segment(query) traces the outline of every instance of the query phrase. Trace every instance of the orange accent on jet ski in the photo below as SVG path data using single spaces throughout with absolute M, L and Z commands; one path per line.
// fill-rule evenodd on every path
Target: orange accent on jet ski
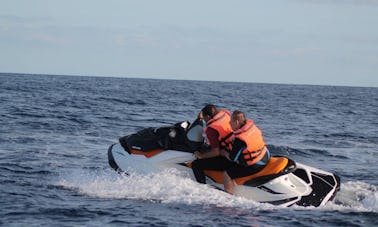
M 185 165 L 190 168 L 192 168 L 192 162 L 186 162 Z
M 212 179 L 216 182 L 220 184 L 223 184 L 223 181 L 224 171 L 209 170 L 205 170 L 204 172 L 206 176 L 210 177 Z
M 288 159 L 284 157 L 271 157 L 266 167 L 260 171 L 252 175 L 251 175 L 244 177 L 235 179 L 235 183 L 239 185 L 241 185 L 248 181 L 259 177 L 268 175 L 277 174 L 284 170 L 288 163 Z M 220 184 L 223 184 L 223 179 L 224 171 L 206 170 L 205 169 L 205 174 L 216 182 Z
M 159 149 L 148 151 L 142 151 L 133 149 L 129 149 L 129 150 L 131 154 L 142 155 L 147 156 L 145 157 L 149 158 L 158 154 L 164 151 L 164 149 Z
M 259 177 L 267 175 L 277 174 L 284 170 L 288 163 L 288 159 L 284 157 L 271 157 L 268 163 L 265 168 L 255 174 L 248 176 L 240 178 L 235 179 L 236 184 L 241 185 L 248 181 L 256 178 Z

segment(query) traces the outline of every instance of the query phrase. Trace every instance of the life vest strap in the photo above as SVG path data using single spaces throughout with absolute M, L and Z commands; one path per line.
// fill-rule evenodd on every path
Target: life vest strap
M 268 152 L 269 154 L 269 152 L 265 145 L 264 147 L 256 151 L 246 151 L 249 153 L 244 154 L 244 157 L 246 161 L 247 165 L 253 165 L 257 163 L 265 157 Z M 257 159 L 258 161 L 255 160 Z
M 220 140 L 220 145 L 226 149 L 227 150 L 231 150 L 230 144 L 231 144 L 233 137 L 234 133 L 232 131 Z

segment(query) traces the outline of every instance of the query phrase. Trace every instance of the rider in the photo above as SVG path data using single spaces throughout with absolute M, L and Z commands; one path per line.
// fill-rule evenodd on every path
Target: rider
M 199 118 L 201 118 L 206 121 L 205 136 L 206 141 L 210 146 L 210 151 L 203 153 L 196 151 L 194 154 L 197 159 L 192 163 L 192 169 L 196 179 L 200 183 L 206 183 L 205 175 L 203 170 L 224 170 L 229 167 L 233 163 L 226 157 L 227 153 L 224 149 L 228 146 L 227 139 L 233 135 L 232 130 L 230 123 L 231 118 L 229 110 L 218 110 L 214 104 L 208 104 L 203 108 L 199 114 Z
M 257 127 L 251 119 L 246 119 L 245 114 L 241 111 L 237 110 L 233 112 L 230 123 L 234 132 L 232 145 L 232 149 L 227 157 L 235 163 L 224 171 L 224 186 L 225 190 L 233 195 L 235 182 L 232 179 L 243 177 L 256 173 L 264 168 L 270 159 L 270 154 L 265 144 L 261 130 Z

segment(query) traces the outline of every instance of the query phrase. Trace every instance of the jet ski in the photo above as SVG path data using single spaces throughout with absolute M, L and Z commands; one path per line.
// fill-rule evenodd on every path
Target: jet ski
M 170 168 L 175 168 L 181 171 L 186 172 L 188 176 L 195 180 L 194 176 L 191 169 L 191 164 L 194 160 L 194 151 L 206 152 L 208 148 L 204 143 L 203 138 L 203 131 L 205 124 L 200 118 L 191 123 L 187 121 L 181 122 L 168 126 L 155 128 L 153 127 L 143 129 L 133 134 L 119 138 L 119 143 L 113 144 L 108 148 L 108 161 L 110 166 L 119 173 L 123 173 L 127 175 L 129 171 L 141 171 L 145 173 L 153 172 Z M 234 195 L 247 198 L 255 201 L 288 207 L 293 205 L 318 207 L 323 205 L 332 200 L 340 188 L 340 177 L 334 174 L 296 162 L 287 157 L 281 156 L 272 156 L 266 167 L 259 172 L 246 177 L 235 179 L 236 185 L 234 191 Z M 206 177 L 206 182 L 213 187 L 223 190 L 223 172 L 219 171 L 205 171 Z

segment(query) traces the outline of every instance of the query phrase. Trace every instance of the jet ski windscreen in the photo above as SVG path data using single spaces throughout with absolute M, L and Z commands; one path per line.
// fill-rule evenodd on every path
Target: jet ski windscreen
M 204 121 L 204 120 L 197 118 L 189 128 L 186 135 L 187 135 L 188 140 L 191 141 L 195 142 L 199 142 L 203 143 L 204 140 L 203 135 L 203 131 L 206 124 Z

